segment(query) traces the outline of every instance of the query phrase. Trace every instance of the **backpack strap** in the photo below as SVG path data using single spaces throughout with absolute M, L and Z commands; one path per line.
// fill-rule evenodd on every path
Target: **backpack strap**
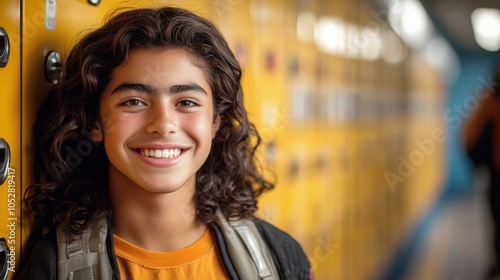
M 257 279 L 270 280 L 279 279 L 278 271 L 274 262 L 270 251 L 266 243 L 252 220 L 248 219 L 226 219 L 219 207 L 216 211 L 216 222 L 219 226 L 226 242 L 228 252 L 234 267 L 241 279 Z
M 98 220 L 97 224 L 89 228 L 80 235 L 67 234 L 59 225 L 56 232 L 58 249 L 57 276 L 59 280 L 85 280 L 89 279 L 112 280 L 112 270 L 106 250 L 106 239 L 108 231 L 107 219 L 102 218 Z

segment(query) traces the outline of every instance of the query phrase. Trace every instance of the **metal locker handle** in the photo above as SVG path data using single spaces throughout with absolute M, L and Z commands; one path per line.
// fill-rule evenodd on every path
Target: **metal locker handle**
M 3 280 L 7 279 L 7 277 L 9 273 L 9 248 L 5 239 L 6 238 L 0 238 L 0 279 Z
M 2 138 L 0 138 L 0 185 L 2 185 L 5 181 L 7 177 L 10 164 L 11 155 L 10 148 L 6 140 Z
M 1 26 L 0 29 L 0 67 L 2 68 L 6 66 L 8 62 L 10 54 L 10 44 L 7 32 Z
M 61 57 L 59 53 L 55 51 L 51 51 L 47 54 L 45 64 L 45 72 L 46 80 L 51 84 L 58 84 L 63 75 L 62 61 Z

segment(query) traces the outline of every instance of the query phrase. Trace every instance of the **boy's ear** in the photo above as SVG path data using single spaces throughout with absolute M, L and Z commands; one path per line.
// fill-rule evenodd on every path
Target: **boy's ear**
M 102 142 L 103 140 L 103 131 L 102 126 L 99 120 L 96 120 L 90 132 L 91 139 L 95 142 Z
M 212 139 L 214 139 L 218 130 L 220 126 L 221 119 L 219 114 L 216 114 L 215 118 L 214 119 L 212 130 Z

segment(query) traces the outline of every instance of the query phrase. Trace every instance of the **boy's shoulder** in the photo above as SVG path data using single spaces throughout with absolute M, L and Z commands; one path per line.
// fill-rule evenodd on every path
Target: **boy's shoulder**
M 269 274 L 273 275 L 274 279 L 286 279 L 305 280 L 311 278 L 310 269 L 310 264 L 305 253 L 298 242 L 286 232 L 267 222 L 254 216 L 249 218 L 228 218 L 218 209 L 215 214 L 216 216 L 215 223 L 211 223 L 212 228 L 218 237 L 217 241 L 219 245 L 220 252 L 223 257 L 227 255 L 231 262 L 225 265 L 227 267 L 234 268 L 239 275 L 255 275 L 264 278 Z M 255 264 L 255 266 L 248 266 L 249 262 Z M 254 271 L 256 267 L 258 271 Z
M 261 233 L 263 235 L 269 240 L 275 241 L 281 244 L 285 244 L 300 247 L 300 245 L 291 235 L 270 223 L 266 221 L 259 218 L 254 217 L 253 220 L 257 227 Z
M 309 279 L 310 275 L 310 264 L 306 255 L 301 246 L 294 238 L 284 231 L 265 221 L 257 218 L 253 218 L 257 228 L 266 241 L 269 247 L 273 253 L 276 259 L 275 260 L 279 265 L 277 266 L 281 268 L 280 274 L 286 279 L 295 279 L 294 277 L 299 277 L 297 279 Z

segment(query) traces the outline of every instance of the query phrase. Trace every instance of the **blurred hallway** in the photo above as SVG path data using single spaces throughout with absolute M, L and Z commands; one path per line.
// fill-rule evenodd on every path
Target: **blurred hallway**
M 489 267 L 492 247 L 490 225 L 490 215 L 486 199 L 487 183 L 480 174 L 476 180 L 475 187 L 466 193 L 451 199 L 437 214 L 433 221 L 429 231 L 426 236 L 407 271 L 405 279 L 410 280 L 435 279 L 450 280 L 474 279 L 478 280 L 483 279 Z

